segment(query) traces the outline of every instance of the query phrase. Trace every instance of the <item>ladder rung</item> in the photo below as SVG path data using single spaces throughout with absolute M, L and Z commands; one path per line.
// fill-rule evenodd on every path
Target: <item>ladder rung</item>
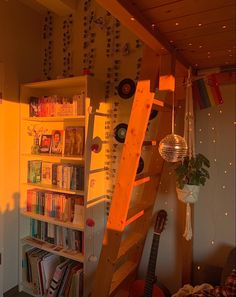
M 114 296 L 114 295 L 122 284 L 126 281 L 128 277 L 132 275 L 132 273 L 134 273 L 138 265 L 138 263 L 135 263 L 131 261 L 128 261 L 126 262 L 118 268 L 118 270 L 114 273 L 113 277 L 109 294 L 109 296 Z
M 145 240 L 145 234 L 139 233 L 132 233 L 132 235 L 128 236 L 122 241 L 118 254 L 116 262 L 120 261 L 122 258 L 122 257 L 126 256 L 126 254 L 134 248 L 138 246 L 139 244 Z
M 153 99 L 153 105 L 158 105 L 156 106 L 164 107 L 164 102 L 160 100 L 156 99 Z
M 138 186 L 145 183 L 150 181 L 150 176 L 146 176 L 146 177 L 137 178 L 134 183 L 134 186 Z
M 133 217 L 136 215 L 134 214 L 140 213 L 142 211 L 146 212 L 147 211 L 152 207 L 153 207 L 153 203 L 149 203 L 149 204 L 147 203 L 143 204 L 145 203 L 141 203 L 137 204 L 137 206 L 133 207 L 130 208 L 128 213 L 127 216 L 127 220 L 128 220 Z
M 125 226 L 127 226 L 136 220 L 144 214 L 144 210 L 141 210 L 141 211 L 137 213 L 133 216 L 126 220 Z
M 143 146 L 156 146 L 157 144 L 156 140 L 151 140 L 149 141 L 145 141 L 143 142 Z

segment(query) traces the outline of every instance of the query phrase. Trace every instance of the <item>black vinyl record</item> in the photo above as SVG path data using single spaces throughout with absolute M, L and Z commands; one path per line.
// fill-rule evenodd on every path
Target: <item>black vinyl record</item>
M 128 125 L 124 123 L 121 123 L 117 125 L 114 130 L 114 136 L 117 141 L 121 143 L 124 143 L 125 142 L 125 138 L 128 126 Z
M 121 98 L 126 99 L 127 99 L 133 96 L 135 92 L 136 87 L 135 82 L 131 79 L 125 78 L 127 79 L 123 79 L 119 84 L 117 88 L 118 93 Z
M 151 110 L 150 116 L 149 117 L 149 121 L 153 119 L 158 115 L 158 111 L 156 110 Z
M 137 174 L 139 174 L 143 171 L 144 167 L 144 161 L 142 157 L 140 157 L 139 162 L 138 169 L 137 170 Z

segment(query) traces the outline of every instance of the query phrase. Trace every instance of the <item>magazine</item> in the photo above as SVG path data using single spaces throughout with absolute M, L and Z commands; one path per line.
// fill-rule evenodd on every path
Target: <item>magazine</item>
M 40 153 L 50 153 L 51 143 L 52 139 L 52 135 L 49 135 L 43 134 L 41 138 L 40 148 L 39 149 Z
M 76 126 L 72 127 L 66 127 L 65 132 L 65 140 L 64 155 L 67 156 L 83 156 L 84 150 L 84 127 L 81 127 Z
M 64 130 L 53 130 L 52 132 L 52 136 L 51 153 L 54 154 L 60 154 L 60 155 L 62 154 L 63 146 Z

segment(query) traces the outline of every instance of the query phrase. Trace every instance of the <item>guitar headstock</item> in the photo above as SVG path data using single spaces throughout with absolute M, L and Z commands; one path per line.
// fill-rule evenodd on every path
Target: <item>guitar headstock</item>
M 165 226 L 167 219 L 167 212 L 163 209 L 162 209 L 158 211 L 155 225 L 154 230 L 154 232 L 160 234 L 163 230 Z

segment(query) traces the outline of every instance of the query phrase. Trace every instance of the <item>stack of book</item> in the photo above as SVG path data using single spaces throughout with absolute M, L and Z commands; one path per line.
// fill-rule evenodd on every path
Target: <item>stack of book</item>
M 28 183 L 41 183 L 44 185 L 54 185 L 61 189 L 70 190 L 79 190 L 83 191 L 84 187 L 84 166 L 80 165 L 45 162 L 40 160 L 28 160 L 28 175 L 27 179 Z
M 36 238 L 45 242 L 47 242 L 58 246 L 56 251 L 64 250 L 68 250 L 72 252 L 82 252 L 83 250 L 82 236 L 82 232 L 77 230 L 70 229 L 45 222 L 36 220 L 35 219 L 31 219 L 31 237 Z
M 34 97 L 29 97 L 29 113 L 30 117 L 52 117 L 67 116 L 71 116 L 84 115 L 85 109 L 85 105 L 84 94 L 78 94 L 80 95 L 75 95 L 71 97 L 62 96 L 54 95 L 50 96 Z
M 82 225 L 84 221 L 83 211 L 84 207 L 83 205 L 84 201 L 83 197 L 78 196 L 52 192 L 50 191 L 44 191 L 36 189 L 27 189 L 27 212 L 31 212 L 49 217 L 51 217 L 64 222 L 71 222 Z
M 33 294 L 40 296 L 51 297 L 83 297 L 83 267 L 81 263 L 72 260 L 61 258 L 60 256 L 35 248 L 30 247 L 25 251 L 24 257 L 26 275 L 25 277 L 27 282 L 32 289 Z

